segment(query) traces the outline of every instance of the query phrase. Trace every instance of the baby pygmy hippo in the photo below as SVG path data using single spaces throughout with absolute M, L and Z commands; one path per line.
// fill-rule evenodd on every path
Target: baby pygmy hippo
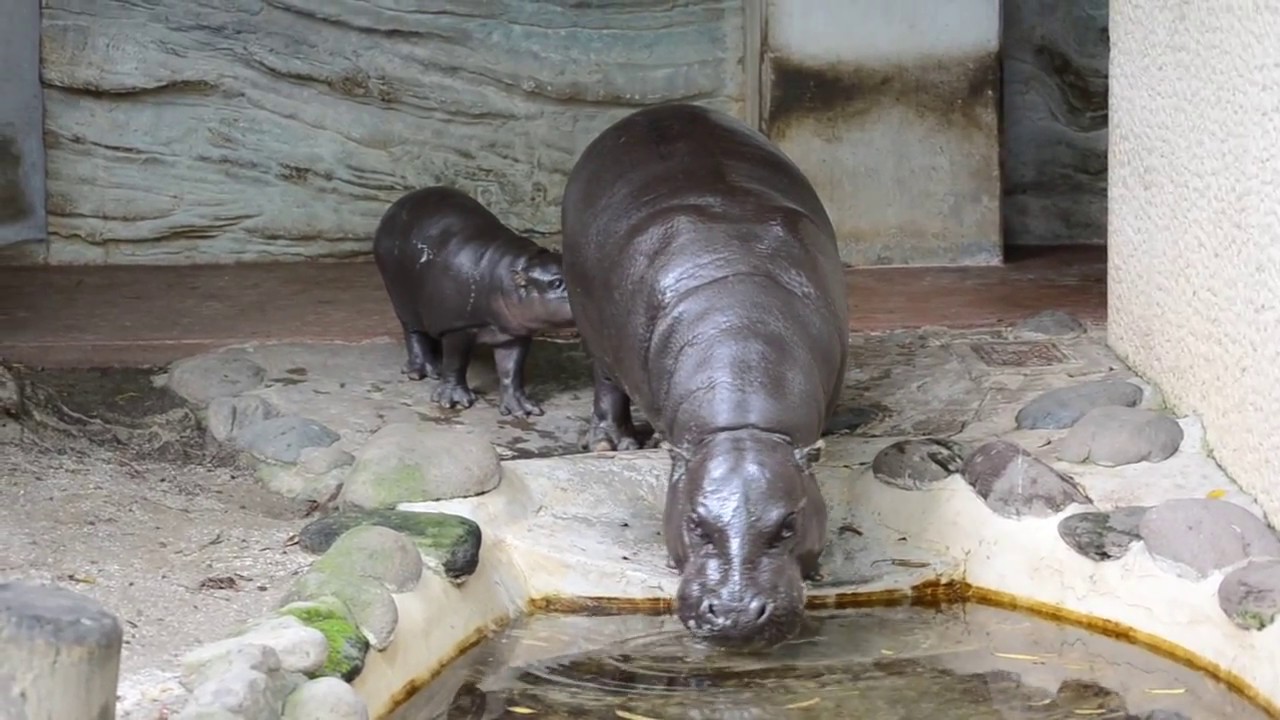
M 479 202 L 456 188 L 436 186 L 411 191 L 389 206 L 376 231 L 373 246 L 374 257 L 395 312 L 403 328 L 408 361 L 403 371 L 414 381 L 426 377 L 442 381 L 431 398 L 444 407 L 471 407 L 476 399 L 466 379 L 472 349 L 477 341 L 493 347 L 500 388 L 500 414 L 523 416 L 544 414 L 542 408 L 525 395 L 522 370 L 535 332 L 574 326 L 561 267 L 561 256 L 515 233 Z

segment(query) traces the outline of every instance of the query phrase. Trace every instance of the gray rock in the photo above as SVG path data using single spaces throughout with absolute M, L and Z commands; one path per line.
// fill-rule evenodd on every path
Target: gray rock
M 341 439 L 338 434 L 319 422 L 298 416 L 284 416 L 266 420 L 246 429 L 233 438 L 236 446 L 263 460 L 284 463 L 297 463 L 304 449 L 312 447 L 328 447 Z
M 210 402 L 206 412 L 206 425 L 211 435 L 219 442 L 226 442 L 236 435 L 265 421 L 278 417 L 280 413 L 266 398 L 256 395 L 244 395 L 233 397 L 218 397 Z
M 199 662 L 201 657 L 212 657 L 241 645 L 261 645 L 276 651 L 281 671 L 310 675 L 319 670 L 324 664 L 329 651 L 328 643 L 323 633 L 308 626 L 295 616 L 269 617 L 254 623 L 243 634 L 198 648 L 187 655 L 185 662 Z
M 187 706 L 176 716 L 180 720 L 211 720 L 231 717 L 240 720 L 278 720 L 283 703 L 295 683 L 281 673 L 267 674 L 245 667 L 234 667 L 227 672 L 200 685 L 193 691 Z
M 1050 390 L 1040 395 L 1018 411 L 1015 421 L 1020 429 L 1060 429 L 1072 427 L 1086 414 L 1093 409 L 1106 406 L 1134 407 L 1140 403 L 1143 397 L 1143 389 L 1131 383 L 1119 380 L 1103 380 Z
M 1133 544 L 1141 540 L 1138 528 L 1141 519 L 1150 508 L 1143 506 L 1120 507 L 1109 512 L 1086 512 L 1069 515 L 1059 523 L 1058 532 L 1065 543 L 1079 554 L 1099 562 L 1114 560 L 1124 556 Z
M 1219 604 L 1225 614 L 1239 627 L 1249 630 L 1261 630 L 1271 625 L 1280 613 L 1280 559 L 1263 559 L 1251 561 L 1227 574 L 1223 579 L 1218 590 Z
M 960 443 L 948 439 L 928 438 L 906 440 L 895 442 L 879 451 L 872 461 L 872 470 L 875 477 L 883 483 L 905 490 L 918 490 L 938 482 L 960 471 L 963 465 L 966 448 Z
M 423 560 L 415 543 L 407 536 L 388 528 L 376 525 L 365 525 L 346 531 L 312 566 L 314 570 L 334 575 L 353 574 L 377 580 L 394 593 L 407 592 L 415 587 L 422 576 Z
M 274 649 L 265 645 L 239 642 L 226 645 L 216 643 L 197 648 L 183 657 L 182 666 L 181 685 L 191 691 L 228 673 L 237 668 L 243 668 L 267 675 L 275 674 L 282 670 L 281 658 Z
M 319 502 L 331 499 L 340 488 L 346 475 L 346 468 L 340 468 L 321 475 L 310 475 L 295 465 L 285 465 L 269 462 L 262 462 L 256 469 L 255 475 L 266 488 L 284 497 Z
M 302 450 L 299 457 L 299 469 L 305 473 L 314 476 L 321 476 L 338 469 L 352 465 L 355 459 L 352 454 L 340 448 L 331 445 L 324 447 L 309 447 Z
M 1077 463 L 1090 462 L 1096 465 L 1112 467 L 1142 462 L 1158 463 L 1168 459 L 1178 450 L 1184 435 L 1182 428 L 1174 419 L 1153 410 L 1125 407 L 1100 407 L 1090 411 L 1075 424 L 1059 444 L 1057 454 L 1059 459 Z
M 1014 339 L 1025 340 L 1031 340 L 1047 338 L 1062 338 L 1078 336 L 1085 331 L 1084 325 L 1071 315 L 1059 310 L 1048 310 L 1025 319 L 1016 324 L 1011 330 L 1010 334 Z
M 430 501 L 474 496 L 490 491 L 498 485 L 500 477 L 499 458 L 492 445 L 484 438 L 426 423 L 398 423 L 385 426 L 373 435 L 360 450 L 346 479 L 340 499 L 343 506 L 365 508 L 392 508 L 402 502 Z
M 1139 530 L 1149 552 L 1170 571 L 1186 579 L 1198 580 L 1252 558 L 1280 557 L 1280 540 L 1262 520 L 1244 508 L 1228 501 L 1204 499 L 1174 499 L 1150 509 L 1140 522 Z
M 168 387 L 177 394 L 197 406 L 207 406 L 214 398 L 239 395 L 259 387 L 265 379 L 265 369 L 246 357 L 233 353 L 215 353 L 179 360 L 171 366 L 167 379 Z
M 1091 500 L 1072 478 L 1057 471 L 1033 456 L 1018 445 L 1007 441 L 997 440 L 982 445 L 967 458 L 962 469 L 962 476 L 993 512 L 1001 516 L 1010 518 L 1033 517 L 1048 517 L 1061 512 L 1073 504 L 1091 504 Z
M 344 605 L 360 630 L 375 649 L 382 650 L 389 646 L 398 622 L 398 609 L 390 590 L 378 580 L 354 574 L 320 572 L 313 568 L 300 577 L 282 601 L 287 605 L 303 601 L 320 602 L 329 597 L 335 598 Z
M 330 676 L 309 681 L 293 692 L 286 701 L 283 714 L 283 720 L 368 720 L 369 716 L 367 706 L 351 686 L 341 680 Z
M 0 365 L 0 416 L 19 417 L 22 413 L 22 389 L 20 383 L 8 368 Z

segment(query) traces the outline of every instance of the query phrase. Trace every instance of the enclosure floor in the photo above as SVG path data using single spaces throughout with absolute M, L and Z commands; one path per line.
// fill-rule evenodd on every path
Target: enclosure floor
M 371 263 L 307 263 L 297 264 L 183 267 L 0 267 L 0 358 L 12 362 L 49 366 L 158 365 L 218 347 L 253 341 L 359 341 L 398 336 L 398 329 L 375 268 Z M 1061 309 L 1087 322 L 1106 320 L 1106 250 L 1097 246 L 1019 250 L 1004 266 L 969 268 L 869 268 L 849 270 L 853 330 L 876 331 L 933 326 L 963 328 L 1002 326 L 1047 309 Z

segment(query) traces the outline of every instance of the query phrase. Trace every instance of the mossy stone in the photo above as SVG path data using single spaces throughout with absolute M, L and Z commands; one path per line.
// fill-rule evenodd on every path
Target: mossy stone
M 332 676 L 350 682 L 361 672 L 370 645 L 341 601 L 331 595 L 312 601 L 303 601 L 291 603 L 278 610 L 278 614 L 294 617 L 306 625 L 322 633 L 328 643 L 329 650 L 325 663 L 319 671 L 312 673 L 308 677 Z
M 312 570 L 332 575 L 353 574 L 376 579 L 394 593 L 408 592 L 416 586 L 421 578 L 424 564 L 421 554 L 414 541 L 404 534 L 383 526 L 375 525 L 362 525 L 347 531 L 313 564 Z
M 360 631 L 374 648 L 381 650 L 390 645 L 398 620 L 398 609 L 390 591 L 376 579 L 354 574 L 324 572 L 313 568 L 300 578 L 285 597 L 284 602 L 315 601 L 321 598 L 331 596 L 340 601 L 347 609 Z
M 491 443 L 484 438 L 427 422 L 389 423 L 371 436 L 359 451 L 344 484 L 340 499 L 342 507 L 371 508 L 393 508 L 404 502 L 424 502 L 475 496 L 489 492 L 499 485 L 501 470 L 498 456 Z
M 394 530 L 410 538 L 431 566 L 438 565 L 447 578 L 457 581 L 470 576 L 477 569 L 483 533 L 478 524 L 468 518 L 447 513 L 417 512 L 384 509 L 366 510 L 351 508 L 314 521 L 303 528 L 299 534 L 299 545 L 309 553 L 324 554 L 344 534 L 356 527 L 374 525 Z

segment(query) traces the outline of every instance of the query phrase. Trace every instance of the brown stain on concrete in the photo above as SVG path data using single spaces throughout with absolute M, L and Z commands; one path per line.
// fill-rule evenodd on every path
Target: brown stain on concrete
M 31 203 L 23 186 L 21 171 L 23 156 L 15 138 L 8 134 L 0 134 L 0 222 L 8 223 L 24 219 L 31 211 Z
M 967 57 L 914 61 L 877 66 L 842 64 L 808 65 L 781 58 L 771 59 L 769 101 L 764 124 L 768 135 L 775 140 L 784 139 L 795 126 L 815 124 L 835 129 L 887 106 L 906 107 L 921 115 L 934 116 L 943 126 L 961 124 L 986 131 L 994 127 L 1000 79 L 1000 61 L 997 51 Z

